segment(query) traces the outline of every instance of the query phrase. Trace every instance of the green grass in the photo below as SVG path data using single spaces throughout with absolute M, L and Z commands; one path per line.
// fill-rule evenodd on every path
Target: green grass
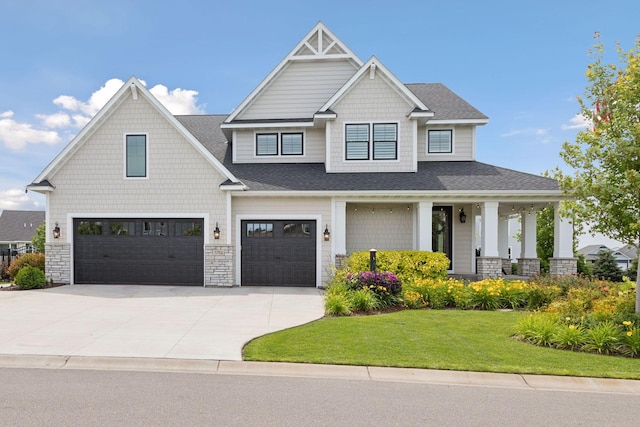
M 488 372 L 521 373 L 618 378 L 640 379 L 640 359 L 635 359 L 574 352 L 537 347 L 510 338 L 518 320 L 524 313 L 512 312 L 462 311 L 456 310 L 407 310 L 389 314 L 366 316 L 324 318 L 306 325 L 278 332 L 253 340 L 244 348 L 244 359 L 251 361 L 265 361 L 405 367 Z

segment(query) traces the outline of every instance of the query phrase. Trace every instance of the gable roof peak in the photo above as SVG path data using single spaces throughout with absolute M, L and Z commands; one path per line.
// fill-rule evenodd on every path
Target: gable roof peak
M 319 111 L 323 112 L 330 109 L 349 92 L 366 73 L 369 73 L 370 78 L 374 78 L 376 73 L 380 73 L 389 81 L 393 88 L 419 111 L 429 114 L 432 114 L 429 108 L 411 91 L 374 55 L 372 55 L 368 61 L 362 65 L 358 71 L 323 105 Z
M 224 123 L 229 123 L 242 113 L 281 72 L 289 63 L 297 61 L 320 60 L 335 60 L 340 59 L 350 61 L 356 70 L 363 65 L 362 60 L 341 41 L 322 21 L 319 21 L 284 58 L 241 103 L 226 119 Z

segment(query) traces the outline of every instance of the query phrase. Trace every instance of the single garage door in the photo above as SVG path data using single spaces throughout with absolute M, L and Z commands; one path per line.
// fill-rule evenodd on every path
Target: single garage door
M 242 285 L 308 286 L 316 286 L 316 222 L 309 220 L 247 220 L 241 222 L 242 232 L 241 244 L 242 248 L 241 264 L 242 274 Z
M 74 282 L 80 284 L 139 284 L 162 285 L 203 285 L 204 250 L 203 219 L 74 219 Z

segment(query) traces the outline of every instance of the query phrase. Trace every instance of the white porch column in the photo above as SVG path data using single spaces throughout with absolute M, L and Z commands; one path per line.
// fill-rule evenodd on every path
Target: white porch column
M 500 258 L 504 259 L 509 258 L 508 245 L 509 247 L 509 223 L 508 218 L 504 219 L 500 218 L 498 224 L 498 250 Z
M 418 202 L 418 250 L 427 251 L 433 251 L 432 242 L 432 216 L 433 202 L 430 201 Z
M 484 202 L 482 210 L 482 257 L 499 257 L 498 244 L 498 210 L 499 202 Z
M 521 215 L 521 233 L 522 243 L 521 258 L 528 259 L 532 259 L 537 258 L 537 250 L 536 246 L 537 240 L 536 231 L 537 225 L 536 216 L 537 216 L 535 211 L 528 213 L 523 212 Z
M 335 201 L 332 221 L 333 227 L 332 238 L 333 246 L 332 257 L 334 260 L 336 255 L 346 255 L 346 201 Z
M 573 225 L 570 220 L 561 216 L 559 212 L 559 203 L 554 203 L 554 249 L 553 258 L 573 258 Z

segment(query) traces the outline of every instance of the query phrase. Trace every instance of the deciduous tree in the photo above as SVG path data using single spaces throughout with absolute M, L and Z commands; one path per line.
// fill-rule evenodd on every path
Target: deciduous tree
M 604 60 L 604 46 L 596 33 L 596 43 L 591 54 L 594 60 L 587 68 L 586 75 L 588 82 L 584 96 L 579 99 L 582 114 L 591 126 L 577 134 L 575 142 L 564 142 L 560 156 L 574 170 L 573 175 L 565 174 L 558 169 L 556 175 L 560 182 L 562 189 L 572 194 L 576 201 L 574 211 L 580 221 L 588 222 L 593 232 L 598 232 L 616 240 L 638 247 L 640 242 L 640 38 L 636 39 L 634 47 L 628 52 L 617 46 L 618 64 L 607 64 Z M 640 292 L 636 292 L 636 312 L 640 312 Z

